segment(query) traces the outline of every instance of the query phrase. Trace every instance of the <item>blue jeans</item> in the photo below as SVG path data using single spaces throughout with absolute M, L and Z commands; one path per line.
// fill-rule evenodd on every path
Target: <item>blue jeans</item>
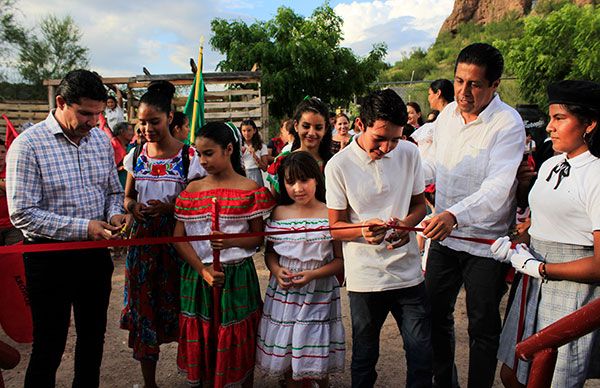
M 458 293 L 463 284 L 465 288 L 468 321 L 469 351 L 468 387 L 477 388 L 491 387 L 493 385 L 497 361 L 496 357 L 501 329 L 501 319 L 499 309 L 500 301 L 507 288 L 504 278 L 509 267 L 490 258 L 481 257 L 448 248 L 436 242 L 432 242 L 427 261 L 426 280 L 427 292 L 431 301 L 432 337 L 434 360 L 434 386 L 442 388 L 458 387 L 458 378 L 454 362 L 455 346 L 454 323 L 454 308 Z
M 407 363 L 407 387 L 432 387 L 432 353 L 430 311 L 426 295 L 424 282 L 412 287 L 378 292 L 349 292 L 352 323 L 352 332 L 353 344 L 351 370 L 352 382 L 352 387 L 373 387 L 377 378 L 377 374 L 375 369 L 379 355 L 380 330 L 390 311 L 396 321 L 403 339 Z

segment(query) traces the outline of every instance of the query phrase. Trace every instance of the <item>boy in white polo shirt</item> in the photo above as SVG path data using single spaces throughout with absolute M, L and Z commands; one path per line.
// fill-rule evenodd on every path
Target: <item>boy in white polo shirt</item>
M 432 385 L 432 360 L 430 315 L 421 268 L 419 251 L 414 232 L 392 232 L 383 220 L 393 220 L 400 225 L 413 227 L 423 219 L 426 213 L 424 195 L 424 180 L 418 149 L 412 143 L 401 140 L 403 127 L 408 119 L 405 103 L 394 91 L 388 89 L 371 93 L 364 100 L 356 123 L 362 134 L 343 151 L 333 157 L 325 168 L 326 184 L 326 196 L 331 227 L 355 225 L 363 225 L 363 228 L 332 231 L 333 237 L 344 241 L 343 249 L 352 320 L 353 349 L 351 370 L 353 387 L 373 387 L 377 376 L 375 369 L 379 354 L 379 337 L 381 328 L 389 312 L 394 316 L 402 334 L 407 361 L 407 387 L 426 387 Z

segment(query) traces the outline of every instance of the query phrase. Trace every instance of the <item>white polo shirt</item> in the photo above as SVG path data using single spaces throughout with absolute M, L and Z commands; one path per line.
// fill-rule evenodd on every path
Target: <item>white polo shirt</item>
M 377 218 L 387 221 L 391 217 L 402 219 L 408 214 L 411 197 L 424 192 L 424 183 L 422 167 L 417 147 L 410 142 L 400 141 L 397 147 L 379 160 L 372 160 L 367 153 L 359 146 L 357 141 L 353 141 L 343 151 L 336 154 L 327 164 L 325 170 L 327 207 L 336 210 L 348 210 L 348 218 L 350 223 L 360 223 L 368 219 Z M 363 238 L 343 243 L 344 262 L 348 290 L 356 292 L 369 292 L 389 290 L 410 287 L 420 283 L 424 280 L 421 269 L 419 251 L 414 232 L 411 232 L 409 243 L 392 251 L 387 250 L 385 242 L 379 245 L 369 245 Z
M 433 140 L 430 150 L 424 157 L 425 177 L 428 183 L 436 183 L 436 212 L 440 213 L 447 210 L 456 216 L 458 226 L 451 234 L 458 236 L 494 239 L 507 235 L 515 217 L 516 206 L 515 197 L 517 183 L 516 173 L 523 156 L 525 144 L 525 131 L 523 122 L 518 112 L 500 100 L 499 96 L 495 95 L 491 102 L 478 116 L 476 120 L 466 124 L 455 101 L 444 108 L 433 125 Z M 492 257 L 489 245 L 448 238 L 440 243 L 457 251 L 463 251 L 477 256 Z
M 529 195 L 529 200 L 532 216 L 529 234 L 533 237 L 540 240 L 587 246 L 594 246 L 593 231 L 600 230 L 600 160 L 588 151 L 568 160 L 565 154 L 552 157 L 543 163 L 538 173 L 537 179 Z M 567 176 L 562 176 L 558 184 L 559 173 L 551 171 L 566 160 L 570 166 Z

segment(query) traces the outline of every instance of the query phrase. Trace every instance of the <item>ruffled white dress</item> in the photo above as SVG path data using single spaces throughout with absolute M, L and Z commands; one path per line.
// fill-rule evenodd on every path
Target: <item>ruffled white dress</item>
M 270 374 L 281 375 L 291 370 L 293 379 L 323 379 L 330 373 L 343 371 L 345 355 L 345 336 L 341 313 L 340 286 L 335 276 L 331 276 L 314 280 L 302 287 L 285 289 L 280 288 L 275 278 L 271 276 L 266 292 L 264 308 L 258 332 L 256 366 Z M 332 238 L 328 230 L 303 233 L 275 235 L 266 238 L 273 243 L 274 251 L 280 256 L 279 264 L 294 272 L 316 269 L 333 260 Z M 268 220 L 266 231 L 324 228 L 329 226 L 328 219 L 306 219 Z

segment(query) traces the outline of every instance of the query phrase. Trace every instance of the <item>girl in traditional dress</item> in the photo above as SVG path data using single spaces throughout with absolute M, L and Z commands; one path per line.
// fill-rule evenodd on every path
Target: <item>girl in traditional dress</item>
M 262 175 L 262 172 L 267 170 L 268 160 L 268 151 L 267 146 L 263 143 L 259 133 L 258 128 L 253 120 L 250 119 L 242 121 L 240 128 L 244 140 L 242 146 L 242 161 L 247 177 L 255 181 L 260 187 L 264 186 Z
M 180 334 L 178 352 L 178 366 L 187 373 L 188 381 L 193 385 L 222 387 L 237 384 L 252 387 L 255 360 L 256 336 L 262 305 L 258 280 L 252 257 L 263 241 L 262 237 L 241 238 L 177 243 L 175 247 L 185 261 L 181 273 L 181 301 Z M 201 164 L 209 174 L 206 178 L 191 183 L 177 198 L 175 214 L 177 220 L 174 236 L 218 234 L 222 233 L 263 232 L 263 217 L 268 215 L 275 204 L 270 192 L 244 176 L 241 160 L 241 134 L 233 124 L 209 123 L 198 132 L 195 145 L 200 157 Z M 219 250 L 222 271 L 214 269 L 213 250 Z M 219 209 L 218 221 L 213 211 L 215 207 Z M 215 306 L 214 297 L 218 302 Z
M 171 133 L 178 141 L 184 142 L 188 139 L 189 131 L 190 131 L 189 120 L 187 116 L 182 112 L 175 111 L 173 114 L 173 119 L 169 127 Z
M 164 81 L 151 84 L 141 99 L 138 114 L 141 134 L 148 142 L 130 151 L 124 159 L 124 165 L 129 174 L 125 191 L 125 207 L 135 218 L 131 235 L 136 238 L 172 236 L 175 223 L 173 216 L 175 198 L 191 179 L 203 177 L 206 173 L 200 164 L 199 159 L 193 148 L 185 146 L 170 134 L 169 125 L 172 118 L 171 102 L 175 89 L 172 84 Z M 134 358 L 140 361 L 146 388 L 156 387 L 155 374 L 160 344 L 176 341 L 178 337 L 179 293 L 179 275 L 180 261 L 173 247 L 166 244 L 160 245 L 132 246 L 127 253 L 124 305 L 121 318 L 121 328 L 129 330 L 129 345 L 134 351 Z
M 334 275 L 343 270 L 341 243 L 332 240 L 330 232 L 325 230 L 304 233 L 267 236 L 266 264 L 272 274 L 266 291 L 265 304 L 259 330 L 257 349 L 257 366 L 271 374 L 285 375 L 287 387 L 302 387 L 302 380 L 316 380 L 321 387 L 328 387 L 328 373 L 343 371 L 345 351 L 344 332 L 341 315 L 340 286 Z M 281 190 L 279 202 L 267 224 L 267 231 L 278 231 L 323 228 L 329 227 L 325 197 L 324 179 L 315 160 L 309 153 L 300 151 L 284 157 L 278 171 Z
M 524 318 L 519 316 L 523 281 L 519 284 L 501 334 L 498 358 L 502 362 L 501 379 L 507 387 L 521 387 L 527 384 L 530 364 L 521 360 L 515 361 L 515 344 L 580 308 L 591 301 L 600 297 L 600 182 L 600 136 L 598 127 L 600 120 L 600 84 L 586 81 L 562 81 L 548 86 L 550 120 L 547 129 L 552 140 L 554 150 L 561 153 L 543 163 L 530 193 L 531 225 L 524 237 L 529 246 L 519 245 L 515 251 L 511 250 L 508 237 L 499 238 L 491 247 L 496 259 L 510 261 L 517 271 L 529 275 Z M 600 336 L 597 330 L 559 348 L 552 383 L 553 387 L 582 387 L 587 377 L 600 378 Z M 517 338 L 520 317 L 524 322 L 521 339 Z
M 322 173 L 326 164 L 332 156 L 331 150 L 332 132 L 329 126 L 329 113 L 326 105 L 317 97 L 306 98 L 297 105 L 293 118 L 293 129 L 291 132 L 294 138 L 292 148 L 292 152 L 299 151 L 307 151 L 317 162 Z M 279 181 L 276 171 L 279 164 L 276 157 L 275 162 L 268 168 L 267 173 L 268 173 L 267 180 L 271 185 L 273 193 L 280 193 Z M 278 158 L 283 157 L 289 153 L 282 152 Z

